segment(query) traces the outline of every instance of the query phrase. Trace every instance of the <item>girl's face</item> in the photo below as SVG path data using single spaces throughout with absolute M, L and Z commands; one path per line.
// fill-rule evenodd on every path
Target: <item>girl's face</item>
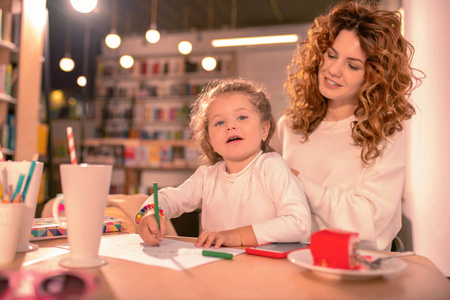
M 266 139 L 268 134 L 270 125 L 269 122 L 262 122 L 260 117 L 247 95 L 240 93 L 227 93 L 218 97 L 210 104 L 207 112 L 208 122 L 208 135 L 209 141 L 215 152 L 222 156 L 226 164 L 229 173 L 236 173 L 243 169 L 260 151 L 261 141 Z
M 349 105 L 354 107 L 358 105 L 358 93 L 364 82 L 364 65 L 366 58 L 361 49 L 359 39 L 353 31 L 346 30 L 342 30 L 336 38 L 332 47 L 327 49 L 324 54 L 324 60 L 318 71 L 319 90 L 322 95 L 329 100 L 330 108 L 335 107 Z

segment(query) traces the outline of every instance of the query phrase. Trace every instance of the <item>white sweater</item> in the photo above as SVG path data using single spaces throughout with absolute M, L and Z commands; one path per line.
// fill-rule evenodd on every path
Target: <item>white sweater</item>
M 312 217 L 312 232 L 327 228 L 337 228 L 360 233 L 360 248 L 365 249 L 390 250 L 391 243 L 401 227 L 401 201 L 404 183 L 406 154 L 406 144 L 404 131 L 398 132 L 393 136 L 382 156 L 377 158 L 372 166 L 364 166 L 360 158 L 361 148 L 355 146 L 351 137 L 350 121 L 356 120 L 354 116 L 337 122 L 330 122 L 322 121 L 319 126 L 309 137 L 308 141 L 304 143 L 300 142 L 301 135 L 292 131 L 287 124 L 287 119 L 283 116 L 278 122 L 277 131 L 272 141 L 274 149 L 281 154 L 290 167 L 300 172 L 298 176 L 304 187 L 310 205 Z
M 291 172 L 287 164 L 279 154 L 274 152 L 265 154 L 259 153 L 247 167 L 237 174 L 227 174 L 223 160 L 210 167 L 200 166 L 192 176 L 177 188 L 165 188 L 158 191 L 159 204 L 164 210 L 167 219 L 175 218 L 186 212 L 190 212 L 198 208 L 202 209 L 201 220 L 203 230 L 210 231 L 223 231 L 244 226 L 251 225 L 259 244 L 270 242 L 292 242 L 303 241 L 309 238 L 311 227 L 311 217 L 305 194 L 300 182 Z M 143 205 L 153 203 L 153 195 L 147 199 Z

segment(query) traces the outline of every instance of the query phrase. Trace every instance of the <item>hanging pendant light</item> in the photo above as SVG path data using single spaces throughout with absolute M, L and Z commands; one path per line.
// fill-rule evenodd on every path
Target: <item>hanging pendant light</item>
M 207 56 L 203 58 L 201 64 L 204 70 L 209 71 L 211 71 L 215 69 L 217 65 L 217 62 L 215 58 L 211 56 Z
M 105 39 L 105 43 L 108 47 L 112 49 L 116 49 L 120 46 L 121 42 L 121 38 L 120 37 L 117 33 L 117 19 L 118 5 L 117 0 L 113 0 L 112 4 L 111 15 L 111 32 L 107 35 Z
M 151 22 L 150 29 L 146 32 L 145 36 L 147 41 L 152 44 L 153 44 L 157 43 L 160 39 L 160 34 L 158 30 L 157 29 L 157 0 L 152 0 L 151 18 Z
M 71 25 L 70 20 L 67 21 L 66 30 L 66 37 L 65 54 L 63 58 L 60 61 L 59 65 L 61 69 L 65 72 L 71 72 L 74 68 L 75 67 L 75 63 L 71 57 L 70 53 L 71 43 Z
M 178 45 L 178 50 L 181 54 L 185 55 L 190 54 L 193 48 L 192 44 L 188 41 L 181 41 Z
M 81 87 L 85 87 L 87 83 L 87 78 L 84 76 L 79 76 L 77 79 L 77 84 Z
M 211 56 L 206 55 L 202 60 L 201 64 L 203 69 L 207 71 L 212 71 L 216 68 L 217 64 L 217 60 L 212 56 Z M 208 28 L 209 30 L 213 30 L 214 20 L 214 11 L 213 2 L 214 1 L 210 0 L 208 2 Z
M 88 13 L 92 11 L 96 8 L 97 4 L 97 0 L 70 0 L 72 7 L 76 10 L 81 13 Z
M 125 55 L 121 56 L 119 61 L 121 66 L 126 69 L 130 69 L 134 64 L 134 58 L 132 56 L 128 55 Z

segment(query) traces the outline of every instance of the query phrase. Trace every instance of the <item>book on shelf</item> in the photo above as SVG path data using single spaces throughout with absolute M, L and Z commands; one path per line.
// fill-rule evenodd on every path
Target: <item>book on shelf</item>
M 47 218 L 34 218 L 30 234 L 30 241 L 34 241 L 48 239 L 67 237 L 68 232 L 67 228 L 65 228 L 56 223 L 53 217 Z M 103 233 L 127 231 L 128 227 L 127 222 L 121 219 L 109 217 L 105 216 L 103 224 Z M 60 217 L 61 221 L 65 222 L 67 217 Z
M 8 12 L 3 10 L 1 20 L 2 18 L 2 40 L 8 42 L 12 42 L 12 27 L 13 17 L 11 12 Z
M 1 134 L 1 144 L 2 148 L 7 149 L 9 149 L 9 132 L 10 132 L 8 124 L 3 124 Z
M 20 47 L 20 43 L 21 27 L 21 22 L 22 14 L 20 13 L 16 13 L 12 15 L 12 43 L 14 43 L 16 47 Z

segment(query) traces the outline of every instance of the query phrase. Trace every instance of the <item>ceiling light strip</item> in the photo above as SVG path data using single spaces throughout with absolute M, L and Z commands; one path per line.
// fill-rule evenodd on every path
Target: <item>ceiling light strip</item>
M 226 39 L 215 39 L 211 41 L 212 46 L 217 48 L 222 47 L 247 46 L 250 45 L 262 45 L 273 44 L 290 43 L 294 43 L 298 41 L 298 35 L 294 34 L 290 34 L 288 35 L 261 36 L 253 37 L 234 38 Z

